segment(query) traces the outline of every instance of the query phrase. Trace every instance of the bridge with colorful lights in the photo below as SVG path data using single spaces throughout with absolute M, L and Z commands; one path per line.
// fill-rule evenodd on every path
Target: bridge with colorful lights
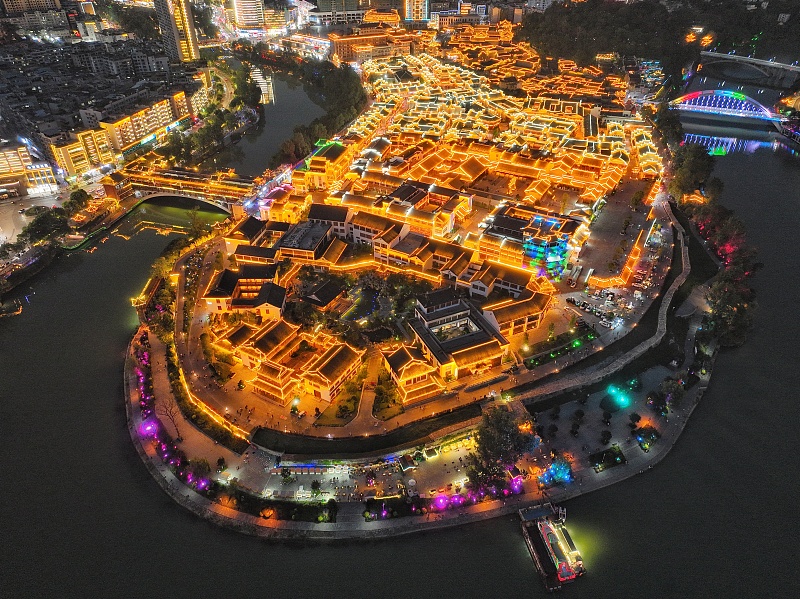
M 704 90 L 690 93 L 675 99 L 670 104 L 681 111 L 728 117 L 751 119 L 771 122 L 780 131 L 781 118 L 759 102 L 739 92 L 726 90 Z

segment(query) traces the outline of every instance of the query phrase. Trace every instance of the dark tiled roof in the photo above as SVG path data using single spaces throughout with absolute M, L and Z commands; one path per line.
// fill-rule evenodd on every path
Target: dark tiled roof
M 238 273 L 227 269 L 219 274 L 210 286 L 206 294 L 206 297 L 231 297 L 234 291 L 239 278 Z
M 317 286 L 307 295 L 301 298 L 302 300 L 312 304 L 323 308 L 327 306 L 339 296 L 344 290 L 344 288 L 335 282 L 329 280 Z
M 320 357 L 312 368 L 326 379 L 332 382 L 336 380 L 350 367 L 354 360 L 358 359 L 358 355 L 349 345 L 344 344 L 336 346 L 333 346 Z
M 268 248 L 256 246 L 238 245 L 234 253 L 234 257 L 247 257 L 269 259 L 274 259 L 276 252 L 276 248 Z
M 250 216 L 249 216 L 238 224 L 235 228 L 232 233 L 240 232 L 240 233 L 249 240 L 252 241 L 261 233 L 265 226 L 265 222 Z
M 421 295 L 418 299 L 421 306 L 427 310 L 444 304 L 457 301 L 460 299 L 458 294 L 451 287 L 446 287 Z
M 308 220 L 313 221 L 336 222 L 344 223 L 347 219 L 348 211 L 346 207 L 322 204 L 312 204 L 309 211 Z
M 260 265 L 256 264 L 242 264 L 239 269 L 239 279 L 258 280 L 262 280 L 266 281 L 274 278 L 277 272 L 277 265 L 275 264 Z

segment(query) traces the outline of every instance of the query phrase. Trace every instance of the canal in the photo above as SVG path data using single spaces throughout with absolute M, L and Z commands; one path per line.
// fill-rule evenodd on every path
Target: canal
M 309 98 L 300 82 L 287 76 L 277 74 L 273 76 L 274 103 L 264 106 L 260 122 L 248 131 L 239 142 L 225 148 L 201 164 L 201 169 L 214 170 L 221 168 L 234 168 L 239 175 L 255 177 L 263 173 L 273 155 L 277 153 L 283 141 L 291 137 L 295 127 L 307 124 L 326 112 Z
M 384 541 L 327 545 L 271 544 L 222 530 L 197 519 L 169 499 L 149 476 L 129 441 L 122 399 L 122 365 L 126 346 L 137 322 L 129 300 L 141 290 L 151 264 L 171 238 L 127 222 L 130 239 L 112 235 L 93 255 L 81 252 L 65 256 L 19 291 L 28 297 L 22 316 L 0 320 L 0 437 L 2 441 L 0 503 L 4 533 L 0 585 L 2 597 L 206 597 L 218 594 L 275 597 L 443 596 L 525 598 L 545 596 L 514 518 L 507 517 L 446 531 Z M 617 598 L 756 597 L 796 596 L 800 588 L 789 567 L 800 531 L 795 505 L 799 404 L 796 397 L 800 382 L 798 295 L 799 254 L 793 246 L 800 222 L 800 156 L 769 136 L 719 158 L 716 172 L 727 184 L 723 201 L 742 217 L 766 267 L 755 278 L 760 306 L 748 344 L 720 355 L 710 388 L 674 450 L 654 469 L 616 486 L 567 502 L 569 529 L 583 553 L 589 574 L 563 592 L 565 597 Z M 173 227 L 186 206 L 146 206 L 142 221 L 156 220 L 159 210 Z M 209 223 L 225 216 L 206 211 Z

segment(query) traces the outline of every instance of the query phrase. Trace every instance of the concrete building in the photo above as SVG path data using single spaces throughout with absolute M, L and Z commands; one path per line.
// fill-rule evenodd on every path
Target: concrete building
M 159 25 L 167 54 L 173 62 L 191 62 L 199 59 L 199 50 L 191 6 L 189 0 L 154 0 L 154 5 L 158 18 Z
M 61 5 L 60 0 L 1 0 L 5 13 L 9 15 L 18 14 L 27 12 L 42 11 L 61 10 Z
M 234 24 L 237 29 L 246 31 L 253 30 L 258 30 L 263 31 L 265 27 L 265 22 L 264 5 L 262 0 L 233 0 L 233 6 Z
M 57 185 L 51 166 L 45 163 L 34 163 L 26 146 L 13 144 L 0 145 L 0 191 L 0 196 L 24 195 L 30 191 L 41 189 L 49 189 Z
M 107 164 L 111 164 L 115 161 L 113 150 L 110 144 L 105 129 L 92 129 L 77 133 L 51 144 L 50 149 L 56 162 L 68 177 L 80 175 L 94 168 Z
M 415 22 L 428 21 L 430 17 L 429 10 L 429 0 L 405 0 L 404 5 L 404 16 L 405 20 Z

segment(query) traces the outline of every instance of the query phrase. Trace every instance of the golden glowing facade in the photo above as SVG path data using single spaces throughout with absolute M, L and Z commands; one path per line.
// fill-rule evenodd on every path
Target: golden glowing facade
M 65 143 L 52 144 L 50 148 L 58 165 L 64 172 L 65 176 L 76 176 L 103 165 L 114 163 L 115 159 L 113 149 L 110 145 L 106 131 L 102 129 L 93 129 L 75 133 L 75 139 Z
M 118 152 L 123 153 L 134 148 L 140 144 L 159 139 L 190 115 L 189 103 L 184 92 L 179 91 L 166 98 L 162 99 L 121 118 L 103 119 L 99 124 L 106 132 L 112 148 Z
M 154 0 L 155 7 L 166 53 L 173 62 L 190 62 L 198 60 L 200 57 L 192 10 L 189 0 Z

